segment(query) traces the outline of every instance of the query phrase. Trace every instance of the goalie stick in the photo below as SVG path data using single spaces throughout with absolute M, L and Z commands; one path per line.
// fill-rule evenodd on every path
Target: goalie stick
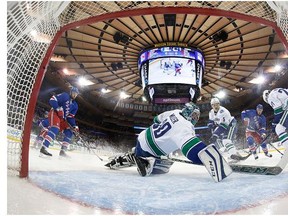
M 286 149 L 283 155 L 277 165 L 272 167 L 267 166 L 263 166 L 245 165 L 240 165 L 234 164 L 230 165 L 230 166 L 234 172 L 249 173 L 253 174 L 268 175 L 277 175 L 281 173 L 286 166 L 288 162 L 288 150 Z
M 277 175 L 281 173 L 288 163 L 288 150 L 286 150 L 281 158 L 281 159 L 276 166 L 268 167 L 270 166 L 262 166 L 248 165 L 244 165 L 230 164 L 230 166 L 234 172 L 245 173 L 255 174 L 264 175 Z M 161 157 L 161 159 L 165 159 L 170 160 L 175 162 L 188 163 L 188 164 L 201 165 L 202 167 L 202 164 L 197 164 L 191 161 L 176 158 L 172 158 L 164 156 L 165 157 Z

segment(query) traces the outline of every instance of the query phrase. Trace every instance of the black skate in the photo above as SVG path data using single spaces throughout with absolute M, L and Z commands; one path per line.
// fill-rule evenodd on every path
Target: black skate
M 135 158 L 135 162 L 137 166 L 137 170 L 140 175 L 142 176 L 146 176 L 147 174 L 147 168 L 149 165 L 148 161 L 143 159 L 139 157 L 135 157 L 137 156 L 133 157 Z
M 65 158 L 70 158 L 70 155 L 69 157 L 63 149 L 61 149 L 59 153 L 59 156 Z
M 48 152 L 44 146 L 42 146 L 40 150 L 40 154 L 41 153 L 47 156 L 52 156 L 52 154 Z
M 270 157 L 272 157 L 272 154 L 271 154 L 267 152 L 266 151 L 265 156 Z

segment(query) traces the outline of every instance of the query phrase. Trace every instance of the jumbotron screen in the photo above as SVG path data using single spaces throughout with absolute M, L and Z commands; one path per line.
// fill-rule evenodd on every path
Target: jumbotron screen
M 205 63 L 202 53 L 198 50 L 194 48 L 168 46 L 164 47 L 155 48 L 142 52 L 139 57 L 138 64 L 140 70 L 142 81 L 142 87 L 144 88 L 149 85 L 160 84 L 175 83 L 180 84 L 184 84 L 197 85 L 201 89 L 202 76 L 203 70 Z

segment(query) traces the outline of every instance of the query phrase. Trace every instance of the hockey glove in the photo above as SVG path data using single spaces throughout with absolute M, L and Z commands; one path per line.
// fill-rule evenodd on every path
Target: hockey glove
M 79 135 L 79 127 L 78 126 L 74 126 L 73 128 L 73 132 L 76 137 L 80 136 Z
M 64 112 L 62 107 L 58 107 L 56 110 L 56 112 L 58 116 L 60 119 L 64 118 Z
M 262 132 L 261 137 L 263 141 L 265 139 L 267 135 L 264 133 L 263 134 Z

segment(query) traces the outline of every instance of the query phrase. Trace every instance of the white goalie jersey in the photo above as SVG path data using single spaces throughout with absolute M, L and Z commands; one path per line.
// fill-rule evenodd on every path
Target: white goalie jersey
M 195 136 L 195 131 L 194 127 L 192 123 L 188 121 L 180 114 L 181 110 L 175 110 L 171 111 L 168 111 L 161 114 L 156 117 L 158 123 L 155 123 L 147 129 L 139 134 L 138 139 L 140 143 L 143 150 L 155 156 L 167 155 L 176 150 L 181 148 L 185 143 L 191 141 Z

